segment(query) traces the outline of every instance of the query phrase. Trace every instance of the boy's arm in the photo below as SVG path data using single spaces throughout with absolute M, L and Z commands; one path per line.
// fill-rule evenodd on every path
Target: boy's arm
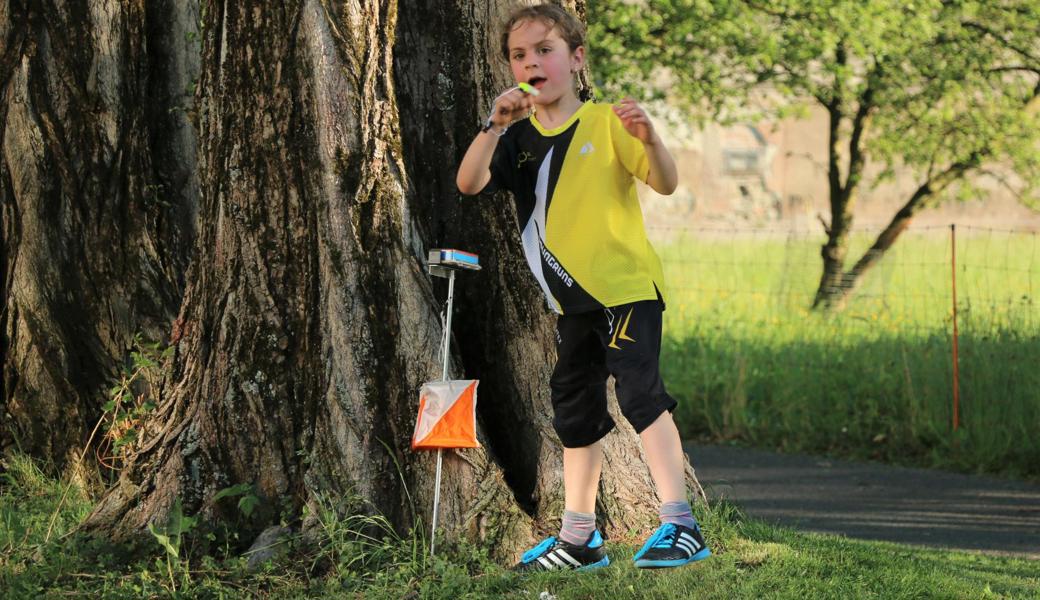
M 476 195 L 485 188 L 491 177 L 490 166 L 494 152 L 498 144 L 499 136 L 488 131 L 479 133 L 471 143 L 459 167 L 456 181 L 459 191 L 466 195 Z
M 490 166 L 500 136 L 512 122 L 526 114 L 533 104 L 529 92 L 519 86 L 506 91 L 496 98 L 493 110 L 483 131 L 479 133 L 470 145 L 459 167 L 456 181 L 459 191 L 467 195 L 474 195 L 483 190 L 491 179 Z
M 626 131 L 642 143 L 649 163 L 649 170 L 647 178 L 647 184 L 658 193 L 664 195 L 669 195 L 675 191 L 678 181 L 676 166 L 672 157 L 656 132 L 650 119 L 639 105 L 630 98 L 626 98 L 618 105 L 612 108 L 620 119 Z
M 670 153 L 655 132 L 653 142 L 642 142 L 649 162 L 649 169 L 647 181 L 648 185 L 661 195 L 671 195 L 677 187 L 678 180 L 676 166 Z

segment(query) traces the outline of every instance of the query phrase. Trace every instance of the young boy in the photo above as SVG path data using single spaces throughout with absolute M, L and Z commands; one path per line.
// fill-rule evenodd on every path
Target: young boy
M 457 185 L 464 195 L 505 188 L 515 197 L 526 258 L 552 309 L 558 313 L 556 342 L 558 358 L 550 383 L 555 429 L 563 445 L 565 508 L 561 531 L 523 555 L 518 570 L 586 569 L 609 565 L 601 534 L 596 530 L 594 509 L 602 462 L 602 439 L 614 426 L 606 407 L 606 379 L 612 374 L 621 411 L 639 434 L 662 503 L 660 513 L 662 524 L 635 556 L 636 567 L 674 567 L 711 556 L 687 501 L 682 443 L 670 414 L 677 402 L 666 393 L 658 370 L 664 290 L 661 264 L 646 236 L 633 177 L 641 179 L 662 195 L 674 192 L 677 182 L 675 163 L 642 108 L 630 98 L 615 106 L 583 103 L 576 90 L 576 75 L 584 65 L 584 29 L 580 21 L 559 6 L 547 4 L 516 9 L 502 29 L 502 50 L 519 85 L 498 96 L 484 130 L 475 137 L 458 168 Z

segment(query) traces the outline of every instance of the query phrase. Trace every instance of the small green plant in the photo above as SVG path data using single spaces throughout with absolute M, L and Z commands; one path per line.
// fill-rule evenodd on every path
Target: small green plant
M 160 530 L 153 523 L 149 523 L 148 528 L 150 532 L 165 551 L 163 558 L 156 558 L 156 564 L 161 570 L 164 566 L 170 582 L 172 592 L 176 592 L 177 586 L 174 572 L 175 566 L 180 575 L 183 583 L 188 582 L 190 575 L 187 560 L 181 557 L 181 548 L 184 535 L 194 529 L 197 524 L 197 518 L 184 514 L 180 498 L 177 497 L 171 509 L 166 527 Z
M 224 498 L 231 498 L 240 496 L 237 506 L 243 515 L 248 518 L 259 503 L 259 497 L 253 493 L 254 488 L 252 483 L 243 483 L 225 488 L 219 491 L 213 498 L 214 503 Z
M 345 582 L 352 580 L 362 581 L 377 573 L 394 573 L 401 575 L 421 573 L 427 569 L 427 545 L 419 527 L 414 528 L 411 536 L 403 538 L 383 515 L 355 514 L 356 503 L 342 503 L 338 506 L 328 499 L 318 495 L 316 517 L 318 524 L 318 550 L 311 562 L 309 570 L 314 571 L 320 563 L 328 563 L 332 570 Z
M 99 446 L 97 456 L 99 463 L 108 468 L 111 475 L 117 474 L 134 455 L 142 436 L 142 426 L 146 417 L 156 409 L 155 399 L 158 394 L 165 369 L 173 355 L 173 346 L 165 347 L 159 342 L 145 342 L 138 333 L 134 338 L 129 364 L 122 369 L 119 381 L 109 391 L 108 400 L 103 406 L 102 421 L 107 424 L 107 430 Z
M 134 453 L 135 443 L 139 441 L 139 431 L 145 417 L 154 410 L 156 405 L 151 399 L 158 389 L 166 365 L 173 353 L 173 347 L 163 348 L 160 342 L 145 343 L 139 333 L 134 336 L 131 354 L 131 365 L 123 367 L 119 383 L 109 390 L 109 399 L 102 407 L 103 412 L 80 453 L 79 462 L 83 463 L 102 425 L 108 422 L 108 428 L 95 452 L 99 464 L 108 468 L 112 480 Z M 58 517 L 73 486 L 71 477 L 51 517 L 44 542 L 49 542 Z

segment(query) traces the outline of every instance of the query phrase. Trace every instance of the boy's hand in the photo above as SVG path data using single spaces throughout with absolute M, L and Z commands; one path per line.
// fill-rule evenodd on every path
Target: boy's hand
M 617 105 L 612 107 L 616 115 L 620 118 L 625 129 L 628 133 L 645 144 L 652 144 L 657 143 L 658 139 L 652 123 L 644 111 L 634 99 L 626 97 Z
M 501 130 L 506 128 L 513 122 L 526 116 L 530 111 L 533 105 L 532 96 L 517 88 L 513 88 L 503 93 L 495 99 L 493 109 L 489 120 L 493 126 Z

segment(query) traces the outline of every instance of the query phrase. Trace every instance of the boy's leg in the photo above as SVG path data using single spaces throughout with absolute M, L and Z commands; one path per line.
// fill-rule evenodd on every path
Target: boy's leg
M 577 448 L 564 448 L 563 459 L 565 498 L 565 509 L 559 534 L 559 538 L 571 544 L 583 545 L 595 531 L 595 505 L 602 464 L 602 440 L 588 446 Z
M 593 328 L 594 320 L 585 315 L 560 316 L 557 323 L 557 363 L 550 381 L 554 411 L 554 425 L 563 445 L 563 477 L 565 497 L 565 508 L 559 538 L 569 543 L 580 545 L 586 542 L 595 529 L 595 504 L 602 464 L 602 436 L 614 425 L 606 409 L 606 384 L 607 374 L 602 351 Z
M 595 509 L 595 504 L 602 464 L 602 439 L 588 446 L 577 448 L 563 448 L 563 460 L 565 495 L 565 509 L 571 511 L 585 513 L 593 513 Z
M 666 499 L 685 499 L 685 481 L 683 475 L 683 455 L 678 433 L 670 414 L 678 403 L 666 392 L 659 370 L 659 356 L 661 344 L 661 326 L 663 305 L 658 301 L 640 301 L 605 310 L 601 325 L 597 330 L 605 350 L 605 358 L 608 369 L 615 379 L 615 388 L 621 411 L 639 435 L 648 455 L 648 465 L 662 495 Z
M 595 529 L 595 503 L 602 463 L 602 437 L 615 426 L 606 408 L 606 369 L 601 348 L 594 329 L 595 319 L 587 314 L 559 316 L 557 323 L 557 363 L 550 381 L 551 394 L 554 413 L 553 425 L 563 445 L 565 508 L 562 527 L 558 536 L 548 538 L 525 554 L 515 569 L 522 571 L 534 570 L 585 569 L 607 566 L 610 561 L 606 554 L 602 537 Z
M 641 301 L 605 310 L 605 324 L 598 330 L 606 350 L 606 359 L 609 371 L 614 375 L 617 395 L 621 411 L 639 434 L 646 456 L 648 466 L 662 502 L 686 501 L 684 458 L 680 437 L 671 415 L 677 402 L 666 392 L 659 370 L 659 357 L 661 342 L 661 323 L 663 304 L 653 301 Z
M 670 523 L 692 529 L 698 526 L 687 498 L 687 491 L 685 481 L 684 455 L 679 434 L 670 412 L 664 412 L 657 420 L 640 434 L 648 466 L 658 491 L 662 503 L 659 510 L 659 516 L 662 523 Z
M 615 425 L 607 410 L 606 382 L 608 374 L 603 351 L 594 329 L 596 318 L 588 314 L 560 315 L 557 321 L 557 362 L 550 379 L 550 387 L 553 410 L 553 426 L 565 449 L 565 482 L 567 471 L 567 456 L 573 454 L 572 466 L 576 469 L 583 464 L 593 470 L 598 481 L 602 445 L 598 443 Z
M 607 365 L 615 378 L 617 395 L 622 412 L 640 436 L 647 458 L 647 463 L 661 499 L 660 515 L 663 523 L 634 558 L 637 567 L 672 567 L 707 558 L 711 553 L 705 544 L 687 503 L 684 462 L 680 436 L 670 414 L 677 403 L 667 393 L 661 380 L 659 366 L 662 303 L 653 301 L 641 301 L 606 310 L 606 327 L 599 332 L 607 351 Z
M 662 503 L 677 502 L 687 502 L 687 494 L 685 476 L 684 454 L 680 436 L 670 413 L 665 411 L 649 426 L 639 434 L 646 457 L 646 461 Z

